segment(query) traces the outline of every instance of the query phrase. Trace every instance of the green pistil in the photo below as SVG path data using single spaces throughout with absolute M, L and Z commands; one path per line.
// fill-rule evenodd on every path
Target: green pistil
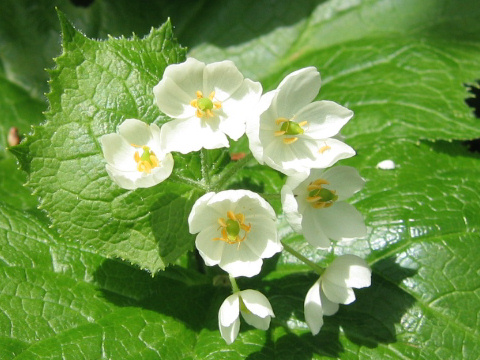
M 284 136 L 285 135 L 297 135 L 302 134 L 304 133 L 304 129 L 297 123 L 292 121 L 287 121 L 283 123 L 280 130 L 285 132 Z
M 142 148 L 144 152 L 143 153 L 140 158 L 141 161 L 145 161 L 153 165 L 150 158 L 150 155 L 152 155 L 149 147 L 147 146 L 143 146 Z
M 332 191 L 325 188 L 320 188 L 322 189 L 316 189 L 309 192 L 309 197 L 319 197 L 322 198 L 316 202 L 335 202 L 338 198 L 338 196 Z
M 197 105 L 200 110 L 204 111 L 213 109 L 213 101 L 208 98 L 203 98 L 203 97 L 197 100 Z
M 231 241 L 235 241 L 240 231 L 240 226 L 237 220 L 228 219 L 226 222 L 226 230 L 228 238 Z

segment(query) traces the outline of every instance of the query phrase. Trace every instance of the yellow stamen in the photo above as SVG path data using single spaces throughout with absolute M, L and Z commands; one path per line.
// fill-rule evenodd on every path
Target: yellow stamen
M 144 154 L 140 155 L 138 151 L 135 151 L 134 155 L 134 159 L 137 164 L 137 171 L 141 172 L 150 173 L 152 169 L 160 166 L 160 162 L 153 151 L 147 146 L 141 146 L 134 144 L 130 145 L 137 148 L 142 148 Z
M 306 200 L 313 208 L 318 209 L 327 208 L 333 205 L 338 199 L 338 195 L 336 195 L 336 191 L 325 188 L 321 185 L 326 185 L 330 183 L 327 180 L 319 178 L 312 182 L 307 186 L 308 196 L 307 194 Z
M 274 132 L 274 136 L 281 136 L 285 134 L 285 131 L 283 131 L 279 130 L 281 131 L 276 131 Z
M 232 211 L 227 211 L 227 218 L 218 218 L 217 221 L 219 225 L 219 229 L 222 237 L 213 238 L 212 241 L 223 241 L 229 244 L 238 244 L 238 249 L 241 242 L 245 241 L 246 238 L 251 229 L 251 224 L 245 224 L 245 218 L 244 214 L 240 213 L 236 214 Z M 241 236 L 241 231 L 243 231 L 243 236 Z
M 194 99 L 189 103 L 192 107 L 196 108 L 195 115 L 199 118 L 210 118 L 216 116 L 212 110 L 216 110 L 221 109 L 222 105 L 220 101 L 213 101 L 215 96 L 215 92 L 213 90 L 206 99 L 201 91 L 196 91 L 196 99 Z
M 330 149 L 331 149 L 331 147 L 325 144 L 325 146 L 321 147 L 318 152 L 322 154 L 326 151 Z
M 232 220 L 237 220 L 233 211 L 227 211 L 227 217 Z
M 313 190 L 320 189 L 322 188 L 322 185 L 328 185 L 329 183 L 327 180 L 323 179 L 318 179 L 314 181 L 307 186 L 307 189 L 309 192 Z
M 293 143 L 297 141 L 298 139 L 298 137 L 294 137 L 292 138 L 285 138 L 284 137 L 283 142 L 288 145 Z

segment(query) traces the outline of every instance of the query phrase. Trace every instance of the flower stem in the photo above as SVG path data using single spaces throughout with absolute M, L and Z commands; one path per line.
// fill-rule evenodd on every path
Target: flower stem
M 200 153 L 201 165 L 201 170 L 203 179 L 206 185 L 207 191 L 210 190 L 210 175 L 209 170 L 210 167 L 208 154 L 208 150 L 202 148 Z
M 298 259 L 303 262 L 307 265 L 311 267 L 314 271 L 320 275 L 324 272 L 325 269 L 319 266 L 298 252 L 288 245 L 283 242 L 282 243 L 282 244 L 285 250 Z
M 202 191 L 203 191 L 207 190 L 206 186 L 203 184 L 194 180 L 190 179 L 174 173 L 172 173 L 168 179 L 169 180 L 175 182 L 184 184 L 189 185 Z
M 231 283 L 232 289 L 232 291 L 233 293 L 240 292 L 240 290 L 236 282 L 235 278 L 229 275 L 229 279 Z
M 218 190 L 221 189 L 230 178 L 230 177 L 248 164 L 253 158 L 253 157 L 252 153 L 248 153 L 245 157 L 237 161 L 225 171 L 223 172 L 216 182 L 213 183 L 211 187 Z

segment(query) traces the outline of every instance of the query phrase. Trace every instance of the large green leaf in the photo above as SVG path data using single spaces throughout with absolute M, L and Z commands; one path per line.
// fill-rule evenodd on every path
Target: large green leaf
M 192 237 L 188 232 L 186 218 L 198 193 L 194 180 L 186 183 L 178 182 L 168 181 L 154 188 L 127 192 L 115 185 L 107 175 L 99 140 L 102 135 L 116 131 L 116 127 L 127 118 L 135 118 L 150 122 L 156 121 L 160 123 L 165 121 L 153 101 L 152 87 L 159 81 L 167 64 L 183 61 L 184 51 L 174 41 L 169 22 L 158 30 L 154 30 L 144 39 L 111 39 L 101 42 L 90 40 L 78 32 L 62 17 L 64 53 L 56 59 L 57 67 L 52 71 L 51 91 L 48 95 L 50 106 L 45 124 L 35 128 L 35 132 L 15 152 L 28 152 L 27 158 L 21 158 L 23 167 L 30 173 L 29 184 L 41 198 L 41 208 L 46 209 L 55 227 L 67 238 L 80 240 L 85 247 L 96 250 L 107 256 L 124 258 L 153 272 L 163 268 L 165 263 L 172 262 L 192 247 Z
M 184 296 L 193 289 L 188 283 L 200 284 L 205 280 L 199 275 L 191 276 L 175 270 L 165 273 L 164 277 L 153 278 L 145 272 L 118 262 L 107 260 L 91 252 L 80 249 L 75 243 L 62 240 L 45 228 L 37 218 L 4 205 L 0 204 L 0 247 L 1 251 L 0 276 L 0 357 L 4 359 L 117 358 L 160 358 L 183 359 L 191 352 L 195 342 L 195 333 L 190 327 L 199 328 L 202 317 L 198 316 L 207 302 L 209 286 L 197 287 L 195 291 L 199 306 L 191 305 L 191 298 Z M 168 276 L 182 279 L 183 282 L 168 280 Z

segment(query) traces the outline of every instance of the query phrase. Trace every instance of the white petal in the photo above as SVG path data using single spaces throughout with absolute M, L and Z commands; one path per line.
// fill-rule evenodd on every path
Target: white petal
M 197 249 L 205 262 L 207 266 L 213 266 L 219 264 L 222 258 L 225 248 L 232 245 L 227 244 L 221 240 L 213 240 L 213 239 L 221 237 L 221 234 L 217 226 L 214 222 L 212 225 L 204 229 L 197 235 L 195 243 Z
M 167 115 L 174 118 L 186 118 L 194 116 L 196 111 L 196 108 L 190 105 L 190 102 L 197 98 L 195 93 L 187 93 L 183 90 L 170 78 L 163 78 L 153 89 L 156 103 L 160 110 Z
M 257 106 L 261 95 L 262 88 L 260 83 L 245 79 L 241 85 L 231 97 L 225 101 L 222 105 L 226 118 L 221 121 L 220 128 L 223 132 L 236 141 L 245 133 L 247 119 L 251 120 L 259 115 L 254 112 Z
M 116 133 L 111 133 L 113 134 L 108 134 L 101 137 L 101 141 L 103 153 L 106 161 L 111 165 L 111 168 L 122 171 L 136 171 L 137 166 L 134 158 L 134 154 L 136 149 L 129 144 L 123 137 Z
M 316 68 L 312 67 L 307 67 L 294 72 L 285 77 L 278 87 L 278 93 L 274 101 L 274 105 L 279 116 L 284 117 L 288 119 L 292 118 L 295 113 L 313 100 L 317 95 L 319 91 L 321 83 L 320 75 Z
M 330 316 L 335 314 L 339 309 L 339 304 L 335 302 L 330 301 L 326 296 L 323 291 L 321 287 L 320 288 L 320 296 L 322 305 L 323 315 L 326 316 Z
M 228 326 L 224 326 L 219 323 L 219 328 L 222 338 L 226 341 L 227 345 L 229 345 L 233 343 L 238 335 L 240 327 L 240 319 L 237 318 L 232 324 Z
M 317 148 L 316 142 L 309 139 L 300 139 L 296 142 L 292 144 L 285 144 L 280 137 L 278 137 L 268 143 L 265 139 L 262 139 L 262 131 L 261 134 L 261 141 L 268 144 L 264 149 L 263 154 L 263 158 L 266 164 L 279 171 L 287 175 L 292 175 L 299 172 L 303 173 L 307 173 L 314 160 L 312 153 L 316 152 Z
M 255 110 L 256 111 L 255 115 L 247 119 L 246 128 L 246 133 L 249 140 L 249 147 L 256 160 L 261 164 L 263 164 L 263 151 L 265 144 L 260 141 L 260 129 L 266 125 L 273 128 L 273 124 L 275 124 L 276 112 L 272 113 L 272 109 L 271 104 L 273 99 L 276 94 L 276 91 L 270 91 L 262 96 Z
M 152 132 L 149 125 L 142 121 L 135 119 L 126 119 L 118 128 L 119 134 L 126 139 L 129 144 L 134 144 L 140 146 L 148 144 L 152 139 Z
M 166 151 L 177 151 L 186 154 L 193 151 L 197 151 L 202 148 L 213 149 L 225 147 L 229 147 L 229 143 L 227 138 L 224 133 L 219 130 L 214 130 L 207 122 L 195 117 L 187 119 L 174 120 L 164 124 L 161 129 L 161 140 L 165 145 Z
M 253 253 L 248 247 L 243 245 L 240 242 L 240 246 L 237 244 L 226 244 L 224 247 L 222 257 L 219 264 L 220 267 L 234 277 L 244 276 L 249 277 L 255 276 L 260 272 L 263 260 Z
M 203 228 L 211 226 L 214 222 L 215 224 L 218 219 L 215 214 L 208 210 L 208 204 L 209 202 L 215 194 L 214 192 L 209 192 L 197 199 L 193 206 L 188 218 L 189 228 L 190 233 L 193 234 L 200 232 Z
M 135 185 L 136 178 L 132 177 L 129 177 L 129 175 L 138 175 L 138 172 L 134 173 L 135 172 L 126 172 L 120 171 L 111 166 L 112 165 L 107 164 L 106 166 L 106 170 L 110 178 L 120 187 L 124 189 L 131 190 L 133 190 L 137 188 L 136 183 Z
M 328 237 L 323 230 L 320 224 L 316 215 L 316 210 L 320 209 L 315 209 L 310 206 L 306 208 L 305 212 L 303 213 L 302 224 L 302 231 L 305 238 L 310 244 L 316 248 L 325 249 L 329 248 L 331 243 Z
M 283 211 L 285 215 L 287 221 L 294 230 L 298 233 L 302 233 L 302 225 L 301 227 L 302 219 L 302 215 L 298 211 L 298 204 L 293 193 L 291 188 L 287 185 L 284 185 L 281 190 L 281 199 Z
M 317 155 L 315 161 L 313 161 L 308 165 L 312 168 L 326 168 L 331 166 L 340 160 L 344 159 L 349 158 L 355 155 L 355 150 L 349 146 L 342 142 L 333 138 L 328 138 L 330 139 L 325 139 L 316 141 L 317 147 Z
M 271 218 L 272 220 L 276 220 L 276 215 L 274 210 L 270 204 L 266 200 L 256 193 L 246 190 L 233 190 L 232 192 L 236 194 L 241 195 L 236 200 L 238 204 L 235 211 L 238 212 L 239 211 L 247 213 L 255 214 L 259 214 L 263 216 Z
M 259 317 L 251 313 L 243 311 L 241 311 L 242 316 L 247 323 L 252 326 L 258 329 L 263 330 L 267 330 L 269 327 L 271 318 L 268 316 L 264 318 Z
M 152 170 L 152 175 L 154 179 L 157 184 L 163 181 L 168 178 L 171 174 L 173 169 L 174 163 L 173 156 L 169 153 L 167 153 L 163 159 L 159 159 L 160 163 L 159 167 Z
M 165 70 L 163 77 L 163 79 L 170 79 L 186 94 L 190 96 L 190 101 L 196 98 L 196 92 L 203 90 L 205 64 L 193 58 L 188 58 L 184 63 L 169 65 Z
M 221 306 L 219 310 L 219 323 L 224 326 L 228 326 L 234 323 L 237 318 L 239 317 L 240 305 L 239 293 L 234 293 L 225 299 Z
M 360 257 L 353 255 L 344 255 L 338 257 L 332 262 L 323 275 L 323 277 L 332 283 L 342 286 L 360 288 L 371 286 L 371 271 L 366 262 Z
M 251 251 L 259 257 L 264 258 L 268 258 L 272 256 L 276 253 L 282 250 L 282 246 L 277 240 L 277 230 L 276 223 L 272 220 L 263 218 L 263 220 L 259 219 L 255 222 L 251 222 L 251 231 L 247 235 L 246 240 L 240 245 L 249 247 Z M 247 225 L 249 223 L 246 219 Z
M 222 102 L 229 98 L 242 84 L 243 80 L 243 76 L 232 61 L 226 60 L 225 61 L 217 62 L 206 65 L 204 71 L 204 85 L 203 90 L 205 98 L 213 91 L 215 91 L 215 99 Z
M 355 168 L 347 166 L 336 166 L 324 171 L 312 171 L 312 176 L 316 179 L 321 178 L 326 180 L 330 183 L 324 186 L 324 187 L 331 190 L 335 190 L 339 201 L 345 200 L 363 188 L 365 181 L 359 174 Z
M 354 206 L 343 201 L 337 201 L 330 208 L 314 209 L 317 224 L 330 239 L 336 240 L 347 239 L 366 236 L 367 232 L 363 217 Z
M 320 294 L 320 278 L 314 284 L 307 293 L 304 304 L 304 314 L 306 322 L 309 328 L 313 335 L 318 334 L 323 324 L 323 312 L 321 299 Z
M 352 111 L 331 101 L 318 101 L 309 104 L 300 110 L 295 116 L 295 122 L 301 122 L 306 121 L 309 123 L 305 126 L 306 132 L 310 136 L 317 139 L 323 139 L 335 136 L 347 122 L 354 116 Z
M 261 293 L 258 291 L 249 289 L 247 290 L 243 290 L 239 294 L 248 310 L 255 315 L 261 318 L 274 317 L 274 314 L 270 303 L 268 299 Z
M 328 299 L 333 302 L 338 303 L 344 304 L 348 304 L 352 303 L 355 299 L 355 295 L 353 290 L 349 287 L 344 286 L 340 286 L 331 282 L 327 279 L 322 276 L 321 284 L 323 292 Z

